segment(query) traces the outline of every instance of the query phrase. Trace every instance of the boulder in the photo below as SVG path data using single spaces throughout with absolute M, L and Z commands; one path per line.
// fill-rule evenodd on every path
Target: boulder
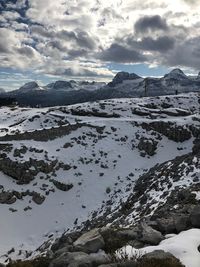
M 99 250 L 104 248 L 105 244 L 104 240 L 101 234 L 100 233 L 98 228 L 96 228 L 84 234 L 77 239 L 74 243 L 74 249 L 77 251 L 83 251 L 87 253 L 95 253 L 99 251 Z
M 140 239 L 140 241 L 141 241 L 148 244 L 154 245 L 158 245 L 164 238 L 162 234 L 158 231 L 154 229 L 150 226 L 149 226 L 145 223 L 141 223 L 141 235 L 142 235 Z
M 154 258 L 158 259 L 162 259 L 163 261 L 163 259 L 174 258 L 174 257 L 171 253 L 163 251 L 164 250 L 155 250 L 155 251 L 148 253 L 143 256 L 143 258 L 150 259 Z
M 36 192 L 34 192 L 32 198 L 32 199 L 36 204 L 40 205 L 44 202 L 45 198 L 46 197 Z
M 176 216 L 175 215 L 174 220 L 175 226 L 177 233 L 181 233 L 180 232 L 188 229 L 189 225 L 189 216 L 187 215 L 181 214 Z
M 12 204 L 16 202 L 16 198 L 13 193 L 14 192 L 4 191 L 0 193 L 0 204 Z
M 98 265 L 106 264 L 110 262 L 110 258 L 105 254 L 103 253 L 91 254 L 89 255 L 83 252 L 68 252 L 61 255 L 57 258 L 53 260 L 49 266 L 50 267 L 82 267 L 82 266 L 87 267 L 100 266 Z
M 142 151 L 145 151 L 149 156 L 153 156 L 156 152 L 158 142 L 153 139 L 149 138 L 151 139 L 143 138 L 145 137 L 141 138 L 138 145 L 138 149 Z
M 192 227 L 195 227 L 200 228 L 200 205 L 196 206 L 195 206 L 190 215 L 190 220 Z
M 157 222 L 157 228 L 158 228 L 157 230 L 161 232 L 163 234 L 165 234 L 176 233 L 176 229 L 174 221 L 174 218 L 172 217 L 168 217 L 170 218 L 161 218 L 156 220 Z
M 163 266 L 170 267 L 174 266 L 179 267 L 184 267 L 178 259 L 174 257 L 171 253 L 163 251 L 164 250 L 155 250 L 155 251 L 148 253 L 143 256 L 140 261 L 140 265 L 138 266 Z

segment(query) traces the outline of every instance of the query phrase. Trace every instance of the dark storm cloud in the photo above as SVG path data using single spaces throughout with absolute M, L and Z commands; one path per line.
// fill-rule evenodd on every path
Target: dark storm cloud
M 104 61 L 116 62 L 121 63 L 129 63 L 144 62 L 146 59 L 147 58 L 140 53 L 140 52 L 130 49 L 116 43 L 114 43 L 107 49 L 100 53 L 99 58 Z
M 167 36 L 161 36 L 156 39 L 150 38 L 152 37 L 147 37 L 143 38 L 140 42 L 137 43 L 139 48 L 143 50 L 152 51 L 165 52 L 174 48 L 175 42 L 176 41 L 172 38 Z
M 80 50 L 80 49 L 76 50 L 69 50 L 68 53 L 69 57 L 70 55 L 70 59 L 81 57 L 83 57 L 87 55 L 87 51 L 83 49 Z
M 156 15 L 152 16 L 145 16 L 141 18 L 137 21 L 136 22 L 134 26 L 136 32 L 140 32 L 141 33 L 146 32 L 150 30 L 161 30 L 166 31 L 168 28 L 168 26 L 165 19 L 162 19 L 159 15 Z
M 171 52 L 165 55 L 164 54 L 163 60 L 164 64 L 166 64 L 170 66 L 173 66 L 178 65 L 192 68 L 198 70 L 200 70 L 200 60 L 199 62 L 200 54 L 200 50 L 199 45 L 200 41 L 200 37 L 195 37 L 197 38 L 191 38 L 185 41 L 183 41 L 177 45 L 176 46 Z

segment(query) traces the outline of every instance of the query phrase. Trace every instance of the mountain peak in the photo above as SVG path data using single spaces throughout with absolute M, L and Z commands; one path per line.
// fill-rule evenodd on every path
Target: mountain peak
M 131 80 L 138 79 L 141 77 L 139 76 L 138 75 L 134 73 L 130 73 L 122 71 L 123 72 L 118 72 L 114 78 L 113 78 L 112 82 L 108 84 L 110 87 L 114 87 L 116 85 L 121 83 L 125 80 Z
M 60 89 L 63 88 L 61 89 L 68 88 L 72 88 L 71 82 L 67 81 L 59 80 L 55 82 L 53 86 L 53 89 Z
M 20 86 L 19 90 L 31 90 L 39 87 L 39 85 L 34 81 L 30 82 L 29 82 L 25 84 L 21 87 Z
M 183 79 L 187 78 L 187 77 L 181 69 L 175 68 L 177 69 L 174 69 L 170 72 L 164 76 L 164 78 L 171 79 L 177 79 L 177 80 L 181 79 L 185 78 Z
M 181 69 L 177 68 L 173 69 L 170 73 L 171 74 L 180 74 L 178 75 L 182 74 L 180 75 L 185 75 L 183 71 Z

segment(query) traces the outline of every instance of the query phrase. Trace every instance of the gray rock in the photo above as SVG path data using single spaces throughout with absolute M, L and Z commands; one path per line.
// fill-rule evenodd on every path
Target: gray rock
M 200 205 L 199 205 L 195 207 L 194 208 L 191 213 L 190 217 L 190 221 L 192 226 L 195 227 L 199 228 L 200 226 Z
M 142 234 L 140 241 L 141 241 L 148 244 L 154 245 L 158 245 L 164 238 L 162 234 L 158 231 L 154 229 L 150 226 L 149 226 L 145 223 L 141 223 L 141 236 Z
M 53 260 L 49 266 L 50 267 L 83 267 L 81 266 L 87 267 L 100 266 L 98 265 L 109 263 L 110 261 L 109 257 L 105 254 L 101 253 L 95 254 L 91 254 L 89 255 L 83 252 L 71 252 L 73 253 L 68 252 L 61 255 L 57 258 Z
M 16 198 L 13 193 L 14 192 L 4 191 L 0 193 L 0 203 L 3 204 L 12 204 L 16 202 Z
M 99 231 L 100 230 L 96 228 L 84 234 L 75 241 L 74 244 L 75 250 L 79 251 L 83 251 L 87 253 L 95 253 L 99 251 L 99 250 L 104 248 L 105 243 L 103 238 Z
M 189 217 L 188 215 L 180 214 L 182 215 L 177 215 L 174 219 L 175 226 L 177 233 L 178 233 L 187 229 L 188 229 L 189 223 Z
M 44 202 L 45 198 L 46 197 L 38 193 L 34 192 L 32 198 L 32 199 L 36 204 L 40 205 Z
M 153 139 L 141 138 L 138 145 L 138 149 L 142 151 L 145 151 L 149 156 L 153 156 L 156 152 L 158 142 Z
M 166 234 L 175 233 L 176 231 L 175 223 L 174 222 L 174 218 L 172 217 L 168 217 L 170 218 L 163 218 L 157 219 L 157 223 L 158 229 L 162 234 Z
M 150 259 L 162 259 L 160 260 L 175 258 L 171 253 L 163 251 L 164 250 L 156 250 L 154 251 L 146 254 L 141 258 Z

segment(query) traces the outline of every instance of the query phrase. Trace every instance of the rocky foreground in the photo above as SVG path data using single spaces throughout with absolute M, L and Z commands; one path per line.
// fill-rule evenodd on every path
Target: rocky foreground
M 0 261 L 4 264 L 18 260 L 31 260 L 32 262 L 19 263 L 28 265 L 9 265 L 13 266 L 48 266 L 52 267 L 71 266 L 99 266 L 103 264 L 116 264 L 127 260 L 128 254 L 132 266 L 152 266 L 143 265 L 146 257 L 152 257 L 149 246 L 155 246 L 153 250 L 165 250 L 171 255 L 160 251 L 153 254 L 153 258 L 173 264 L 168 266 L 200 267 L 200 255 L 198 251 L 200 238 L 190 245 L 195 248 L 190 252 L 178 244 L 179 249 L 166 249 L 165 245 L 170 234 L 169 240 L 178 240 L 184 233 L 199 237 L 200 221 L 200 119 L 199 115 L 200 99 L 197 93 L 181 95 L 132 99 L 116 99 L 75 105 L 71 106 L 36 109 L 14 107 L 10 108 L 6 107 L 1 108 L 0 129 L 0 210 L 2 223 L 0 234 L 3 241 L 0 245 Z M 197 261 L 190 264 L 183 254 L 183 251 Z M 126 248 L 130 246 L 135 249 L 133 255 Z M 120 255 L 116 256 L 114 252 L 118 250 Z M 199 254 L 193 255 L 193 251 Z

